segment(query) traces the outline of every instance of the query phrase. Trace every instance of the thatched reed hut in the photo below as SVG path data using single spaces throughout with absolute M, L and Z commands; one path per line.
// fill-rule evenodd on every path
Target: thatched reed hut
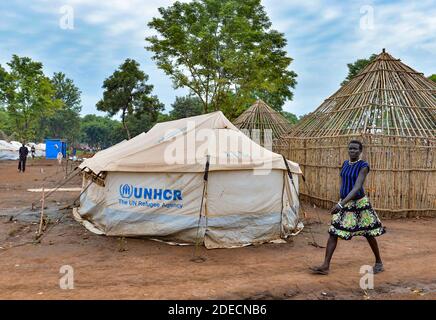
M 254 104 L 241 114 L 237 119 L 233 121 L 233 124 L 259 144 L 265 147 L 272 147 L 273 141 L 279 138 L 284 134 L 288 132 L 292 127 L 289 121 L 278 112 L 270 107 L 263 100 L 257 100 Z
M 371 170 L 365 183 L 365 189 L 376 210 L 383 216 L 396 217 L 419 216 L 436 216 L 436 84 L 383 50 L 376 59 L 350 81 L 328 98 L 313 112 L 307 116 L 274 146 L 275 151 L 284 154 L 287 158 L 300 164 L 307 184 L 301 182 L 301 193 L 303 197 L 320 206 L 328 208 L 338 201 L 340 180 L 339 173 L 343 161 L 348 158 L 347 146 L 350 140 L 359 139 L 364 145 L 363 158 L 370 164 Z

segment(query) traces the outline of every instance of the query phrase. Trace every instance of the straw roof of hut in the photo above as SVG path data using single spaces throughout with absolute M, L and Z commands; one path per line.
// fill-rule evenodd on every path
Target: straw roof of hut
M 276 139 L 290 130 L 292 126 L 288 120 L 278 112 L 270 107 L 265 102 L 261 100 L 257 100 L 254 104 L 245 111 L 233 122 L 235 126 L 244 131 L 247 130 L 250 132 L 254 129 L 260 130 L 261 134 L 266 130 L 270 129 L 272 132 L 272 140 Z
M 289 133 L 289 137 L 334 137 L 361 134 L 381 134 L 391 136 L 436 138 L 436 84 L 420 73 L 393 57 L 384 50 L 357 75 L 322 103 L 316 110 L 300 121 Z

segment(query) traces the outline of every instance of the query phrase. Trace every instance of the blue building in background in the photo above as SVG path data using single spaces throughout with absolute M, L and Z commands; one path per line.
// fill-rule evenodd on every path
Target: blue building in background
M 67 146 L 66 141 L 59 139 L 45 139 L 46 149 L 46 159 L 57 159 L 57 156 L 60 151 L 65 159 L 66 158 L 66 154 Z

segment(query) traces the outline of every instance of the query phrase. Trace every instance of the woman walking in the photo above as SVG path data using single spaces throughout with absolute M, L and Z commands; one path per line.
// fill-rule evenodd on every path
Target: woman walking
M 375 238 L 385 233 L 386 231 L 376 213 L 373 209 L 365 193 L 363 186 L 366 177 L 370 169 L 368 163 L 360 159 L 363 148 L 362 142 L 355 140 L 349 142 L 348 151 L 350 160 L 344 161 L 340 174 L 341 176 L 340 201 L 331 208 L 332 219 L 330 227 L 328 231 L 330 235 L 327 244 L 324 263 L 320 266 L 310 268 L 314 273 L 327 275 L 329 271 L 331 258 L 336 248 L 338 237 L 345 240 L 349 240 L 356 236 L 365 236 L 375 256 L 375 264 L 373 268 L 373 274 L 384 271 L 383 264 L 381 259 L 377 242 Z

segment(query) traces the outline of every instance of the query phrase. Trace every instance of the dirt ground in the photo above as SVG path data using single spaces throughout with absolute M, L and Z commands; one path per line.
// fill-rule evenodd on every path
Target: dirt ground
M 118 238 L 94 235 L 73 220 L 70 208 L 65 208 L 77 198 L 80 192 L 55 192 L 46 201 L 48 220 L 45 231 L 39 242 L 35 240 L 35 233 L 38 229 L 39 212 L 30 210 L 32 202 L 39 204 L 40 193 L 27 192 L 27 188 L 52 187 L 66 175 L 55 161 L 36 160 L 29 161 L 25 174 L 17 173 L 15 161 L 0 161 L 0 299 L 7 299 L 436 299 L 436 220 L 431 218 L 419 218 L 404 220 L 383 220 L 388 232 L 378 239 L 386 271 L 374 276 L 374 290 L 363 291 L 358 284 L 362 276 L 359 272 L 362 265 L 373 265 L 373 256 L 365 239 L 360 238 L 349 241 L 340 241 L 328 276 L 314 275 L 307 270 L 309 266 L 321 263 L 324 255 L 324 248 L 317 248 L 313 243 L 325 246 L 329 217 L 328 212 L 304 202 L 303 207 L 306 211 L 305 228 L 300 234 L 284 244 L 266 244 L 235 249 L 223 249 L 209 250 L 201 247 L 199 253 L 206 260 L 200 263 L 191 261 L 194 250 L 194 246 L 175 246 L 144 239 L 128 239 L 124 242 Z M 74 268 L 74 289 L 60 289 L 61 269 L 65 264 Z M 81 180 L 77 177 L 66 183 L 66 187 L 80 187 Z

